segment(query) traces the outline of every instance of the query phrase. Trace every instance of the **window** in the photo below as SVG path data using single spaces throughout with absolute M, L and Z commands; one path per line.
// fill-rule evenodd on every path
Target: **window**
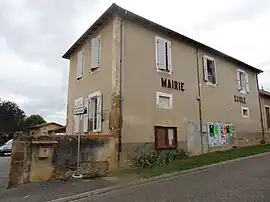
M 248 118 L 249 116 L 249 108 L 245 107 L 241 107 L 242 115 L 242 117 Z
M 91 69 L 90 71 L 92 72 L 96 70 L 100 67 L 100 61 L 101 49 L 101 45 L 100 41 L 101 37 L 99 36 L 97 37 L 92 39 L 91 42 Z
M 208 56 L 204 56 L 203 58 L 204 64 L 204 80 L 209 83 L 212 84 L 216 85 L 217 84 L 216 67 L 215 60 L 212 58 Z
M 84 50 L 85 49 L 81 50 L 77 53 L 77 79 L 78 79 L 82 78 L 83 74 L 83 70 L 84 56 Z
M 249 89 L 248 74 L 244 71 L 240 69 L 238 69 L 237 72 L 237 89 L 242 93 L 249 93 Z
M 171 50 L 171 42 L 167 40 L 163 39 L 159 37 L 156 37 L 156 67 L 157 71 L 165 72 L 168 73 L 172 73 Z
M 177 128 L 175 127 L 171 127 L 155 126 L 155 145 L 156 149 L 164 149 L 173 148 L 177 148 Z
M 172 109 L 172 94 L 169 94 L 160 92 L 156 92 L 156 104 L 158 108 L 171 109 Z
M 102 103 L 102 96 L 100 91 L 93 93 L 89 95 L 88 100 L 88 105 L 89 113 L 88 111 L 89 122 L 88 120 L 89 126 L 88 124 L 89 128 L 88 131 L 99 132 L 101 131 L 101 123 Z
M 266 118 L 267 126 L 268 130 L 270 127 L 270 107 L 269 106 L 265 106 Z

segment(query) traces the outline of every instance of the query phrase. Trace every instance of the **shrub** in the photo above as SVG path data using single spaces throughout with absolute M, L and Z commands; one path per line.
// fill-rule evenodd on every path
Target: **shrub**
M 187 158 L 187 154 L 186 153 L 183 149 L 178 149 L 180 150 L 174 150 L 160 151 L 146 152 L 142 150 L 138 151 L 136 157 L 135 162 L 135 166 L 141 168 L 147 168 L 162 167 L 172 162 L 172 161 L 185 159 Z

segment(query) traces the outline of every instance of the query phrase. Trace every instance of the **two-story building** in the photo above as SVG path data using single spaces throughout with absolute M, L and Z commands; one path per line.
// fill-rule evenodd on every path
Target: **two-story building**
M 131 158 L 137 148 L 152 149 L 183 148 L 193 154 L 207 152 L 216 147 L 237 144 L 252 144 L 259 143 L 262 138 L 262 132 L 261 117 L 258 93 L 258 75 L 262 71 L 210 47 L 180 34 L 144 18 L 113 4 L 72 46 L 62 57 L 70 60 L 68 92 L 67 127 L 67 133 L 90 133 L 111 132 L 116 134 L 119 140 L 118 148 L 125 158 Z

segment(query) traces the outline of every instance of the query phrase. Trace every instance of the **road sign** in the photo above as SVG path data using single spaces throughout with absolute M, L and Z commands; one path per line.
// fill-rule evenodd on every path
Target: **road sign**
M 87 112 L 87 108 L 86 108 L 80 107 L 82 108 L 77 108 L 73 110 L 73 114 L 76 115 L 80 115 L 88 113 Z

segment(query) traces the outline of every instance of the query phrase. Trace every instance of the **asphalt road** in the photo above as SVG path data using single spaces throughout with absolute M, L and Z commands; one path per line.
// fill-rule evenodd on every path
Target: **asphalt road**
M 270 154 L 267 155 L 243 160 L 202 171 L 181 176 L 174 179 L 151 184 L 128 188 L 96 196 L 90 201 L 93 202 L 161 202 L 213 202 L 217 201 L 232 202 L 238 202 L 242 201 L 249 202 L 270 202 Z M 87 202 L 91 200 L 83 200 Z
M 0 157 L 0 189 L 3 188 L 5 188 L 7 184 L 8 178 L 8 168 L 9 170 L 10 157 Z

